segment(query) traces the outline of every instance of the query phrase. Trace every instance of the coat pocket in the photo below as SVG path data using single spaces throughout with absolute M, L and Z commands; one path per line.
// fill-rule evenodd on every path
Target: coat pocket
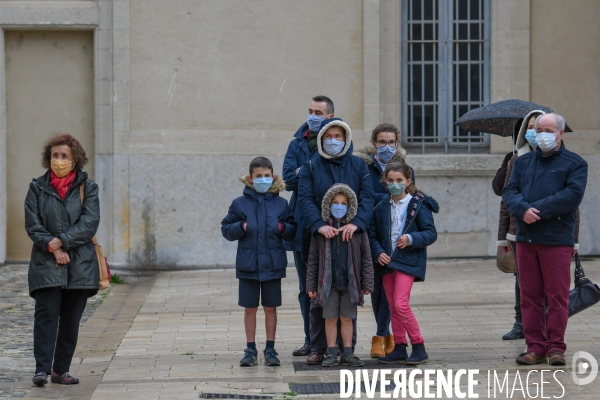
M 258 272 L 258 265 L 257 250 L 252 248 L 247 248 L 239 246 L 237 252 L 236 269 L 242 272 Z
M 285 250 L 282 246 L 281 248 L 276 248 L 268 249 L 270 256 L 273 270 L 281 270 L 287 268 L 287 255 Z

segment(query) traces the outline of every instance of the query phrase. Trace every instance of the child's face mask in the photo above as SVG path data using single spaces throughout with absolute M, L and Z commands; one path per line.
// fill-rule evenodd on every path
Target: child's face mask
M 348 210 L 348 206 L 343 204 L 337 204 L 333 203 L 335 204 L 331 204 L 330 210 L 332 215 L 337 219 L 341 219 L 347 214 Z
M 271 187 L 273 182 L 273 178 L 271 177 L 262 177 L 260 178 L 254 178 L 253 181 L 253 185 L 255 190 L 259 193 L 265 193 Z

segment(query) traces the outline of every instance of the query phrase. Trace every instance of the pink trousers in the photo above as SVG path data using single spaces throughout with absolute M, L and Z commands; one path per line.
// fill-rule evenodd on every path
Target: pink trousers
M 565 352 L 566 348 L 564 338 L 568 320 L 569 291 L 570 283 L 570 269 L 572 254 L 572 247 L 564 246 L 536 245 L 523 242 L 517 242 L 516 252 L 521 294 L 521 308 L 524 332 L 528 350 L 543 356 L 553 351 Z M 544 295 L 547 299 L 548 311 L 546 315 Z
M 411 344 L 421 344 L 425 342 L 424 338 L 421 335 L 418 323 L 409 304 L 410 300 L 410 294 L 414 280 L 413 276 L 395 270 L 392 274 L 383 275 L 383 283 L 390 310 L 392 330 L 395 344 L 407 344 L 407 333 Z

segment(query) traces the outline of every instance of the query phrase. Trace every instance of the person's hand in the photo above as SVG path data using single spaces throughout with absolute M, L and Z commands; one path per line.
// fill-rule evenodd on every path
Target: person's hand
M 56 263 L 62 265 L 67 264 L 70 262 L 70 258 L 67 252 L 59 248 L 52 253 L 54 254 L 56 261 Z
M 327 239 L 330 239 L 337 235 L 339 231 L 331 226 L 327 225 L 326 225 L 319 228 L 318 231 L 320 233 Z
M 58 238 L 54 238 L 49 242 L 48 247 L 51 253 L 62 247 L 63 245 L 62 241 Z
M 365 295 L 370 295 L 370 291 L 368 290 L 362 290 L 362 294 Z
M 525 223 L 530 224 L 535 222 L 541 219 L 537 214 L 541 213 L 540 212 L 540 211 L 532 207 L 531 207 L 524 213 L 522 218 Z
M 507 254 L 511 252 L 512 252 L 512 250 L 511 246 L 500 246 L 501 250 L 503 254 Z
M 403 249 L 409 246 L 409 239 L 407 235 L 405 234 L 401 236 L 400 237 L 397 242 L 396 247 Z
M 243 222 L 243 225 L 242 226 L 244 231 L 248 230 L 246 229 L 247 227 L 247 222 Z
M 309 297 L 311 298 L 315 298 L 317 297 L 317 293 L 313 291 L 308 291 L 310 292 L 307 292 Z
M 387 265 L 391 262 L 391 258 L 385 253 L 380 253 L 377 259 L 379 264 L 383 266 L 383 265 Z
M 342 240 L 345 241 L 350 241 L 352 238 L 354 232 L 358 230 L 358 227 L 354 224 L 348 224 L 338 229 L 338 231 L 343 234 L 342 235 Z
M 578 250 L 574 247 L 572 249 L 572 255 L 573 257 L 576 253 L 577 255 Z

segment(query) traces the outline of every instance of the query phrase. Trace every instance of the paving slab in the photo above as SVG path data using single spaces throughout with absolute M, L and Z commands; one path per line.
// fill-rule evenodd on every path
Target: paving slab
M 93 330 L 80 341 L 76 354 L 78 361 L 72 368 L 87 386 L 62 388 L 61 395 L 81 399 L 197 399 L 202 393 L 267 395 L 277 398 L 339 398 L 339 394 L 298 395 L 289 389 L 289 383 L 340 383 L 340 371 L 318 370 L 296 371 L 292 363 L 304 360 L 290 355 L 293 349 L 303 344 L 302 322 L 297 301 L 297 277 L 294 268 L 288 268 L 288 276 L 282 283 L 283 306 L 278 309 L 278 332 L 275 345 L 282 363 L 281 367 L 268 367 L 263 364 L 262 350 L 265 342 L 264 315 L 259 311 L 257 322 L 257 344 L 259 348 L 259 365 L 249 368 L 238 367 L 244 348 L 243 311 L 237 304 L 237 281 L 233 270 L 205 270 L 162 272 L 145 288 L 145 293 L 136 310 L 131 310 L 120 320 L 120 312 L 109 311 L 116 306 L 107 299 L 88 321 Z M 584 350 L 600 361 L 600 305 L 570 319 L 566 337 L 568 365 L 560 368 L 543 365 L 527 367 L 517 365 L 514 360 L 525 347 L 524 340 L 502 341 L 500 337 L 511 328 L 514 317 L 514 276 L 497 271 L 494 260 L 457 260 L 429 262 L 426 282 L 414 284 L 411 302 L 425 338 L 430 360 L 422 369 L 442 370 L 478 369 L 476 392 L 482 398 L 493 398 L 494 376 L 511 384 L 512 398 L 532 398 L 536 383 L 544 382 L 544 396 L 571 399 L 599 399 L 600 377 L 586 387 L 573 383 L 570 361 L 574 352 Z M 367 360 L 375 324 L 369 297 L 358 312 L 357 355 Z M 586 274 L 591 280 L 600 282 L 600 259 L 585 260 Z M 93 333 L 103 324 L 93 317 L 103 311 L 107 319 L 115 318 L 112 328 L 107 323 L 103 337 Z M 385 365 L 381 367 L 409 374 L 412 368 Z M 528 375 L 531 381 L 521 389 L 518 382 L 527 382 Z M 468 390 L 461 380 L 460 390 Z M 32 389 L 27 397 L 36 398 Z M 35 391 L 38 396 L 50 394 Z M 506 399 L 506 390 L 500 397 Z

